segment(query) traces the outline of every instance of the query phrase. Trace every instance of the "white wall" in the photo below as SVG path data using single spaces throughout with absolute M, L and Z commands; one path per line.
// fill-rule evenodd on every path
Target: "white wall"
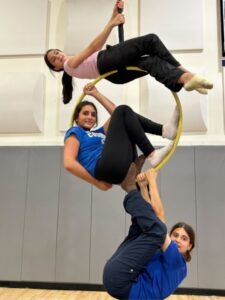
M 63 143 L 63 132 L 69 119 L 76 102 L 77 98 L 74 98 L 70 105 L 66 107 L 61 105 L 61 75 L 52 76 L 43 61 L 44 45 L 46 49 L 55 47 L 63 49 L 69 47 L 66 38 L 71 37 L 69 33 L 72 25 L 71 17 L 66 0 L 44 0 L 40 1 L 20 0 L 11 0 L 7 2 L 0 0 L 1 7 L 9 10 L 9 5 L 13 5 L 12 18 L 9 18 L 2 25 L 0 33 L 4 38 L 8 36 L 8 40 L 16 42 L 18 37 L 18 33 L 13 37 L 12 27 L 20 24 L 22 28 L 28 28 L 24 35 L 31 33 L 37 25 L 34 12 L 36 11 L 44 24 L 40 27 L 42 43 L 38 49 L 25 50 L 21 54 L 21 41 L 18 41 L 18 52 L 17 46 L 13 46 L 14 50 L 8 48 L 8 53 L 0 53 L 0 64 L 1 74 L 13 72 L 30 73 L 42 73 L 45 78 L 43 114 L 40 121 L 44 125 L 40 132 L 30 133 L 30 131 L 3 133 L 0 127 L 0 145 L 11 145 L 36 144 L 41 145 L 50 144 L 57 145 Z M 203 124 L 208 129 L 190 132 L 193 128 L 187 127 L 180 144 L 225 144 L 224 131 L 223 79 L 221 63 L 220 20 L 219 1 L 205 0 L 194 0 L 202 2 L 203 8 L 201 19 L 202 28 L 201 44 L 204 49 L 199 49 L 195 45 L 194 49 L 174 51 L 174 55 L 185 67 L 205 73 L 214 82 L 214 88 L 205 99 L 196 101 L 207 101 L 203 105 L 206 115 Z M 82 22 L 82 37 L 87 32 L 87 42 L 91 40 L 91 36 L 104 24 L 111 13 L 110 8 L 114 4 L 113 0 L 102 2 L 91 0 L 89 5 L 93 5 L 93 18 L 83 15 Z M 125 13 L 126 17 L 125 34 L 125 39 L 136 36 L 142 31 L 141 25 L 144 18 L 142 7 L 146 0 L 125 0 Z M 116 87 L 116 95 L 121 95 L 121 99 L 115 99 L 116 104 L 126 103 L 132 106 L 137 112 L 146 112 L 142 109 L 150 104 L 146 101 L 141 103 L 137 100 L 141 94 L 139 81 L 138 80 L 121 87 Z M 179 17 L 176 21 L 174 10 L 160 10 L 161 14 L 156 18 L 155 27 L 148 29 L 161 30 L 161 20 L 169 19 L 171 14 L 171 25 L 177 22 L 177 34 L 181 34 L 188 27 L 182 24 L 182 12 L 179 12 Z M 113 97 L 115 93 L 113 85 L 100 83 L 101 88 L 106 95 Z M 25 7 L 28 9 L 27 16 L 33 15 L 32 19 L 18 13 Z M 75 6 L 88 5 L 80 0 L 73 0 Z M 111 36 L 111 43 L 116 42 L 117 34 L 116 29 Z M 186 102 L 187 92 L 183 92 L 178 95 Z M 157 12 L 157 2 L 151 7 L 152 13 Z M 100 114 L 102 122 L 107 115 L 101 110 Z M 79 43 L 79 37 L 75 29 L 74 40 Z M 156 111 L 152 116 L 158 120 L 161 116 Z M 163 143 L 160 139 L 154 138 L 155 145 Z M 165 94 L 165 88 L 160 84 L 160 91 Z M 188 97 L 195 99 L 194 93 L 188 93 Z M 1 108 L 4 110 L 3 100 L 0 95 Z M 15 101 L 12 107 L 17 105 L 17 95 L 15 94 Z M 96 23 L 90 24 L 90 19 L 96 19 Z M 19 118 L 14 117 L 14 123 L 19 122 Z M 28 5 L 31 1 L 35 7 L 35 9 Z M 0 18 L 4 21 L 1 17 L 5 10 L 1 9 Z M 185 107 L 184 115 L 190 114 Z M 170 5 L 175 4 L 176 0 L 172 0 Z M 185 17 L 188 11 L 183 11 Z M 197 33 L 193 30 L 193 36 Z M 26 81 L 23 88 L 26 89 Z M 15 17 L 13 11 L 17 12 Z M 190 28 L 195 25 L 191 23 Z M 176 30 L 175 25 L 172 30 Z M 6 38 L 4 43 L 8 43 Z M 90 25 L 92 29 L 90 34 Z M 37 36 L 37 40 L 41 37 Z

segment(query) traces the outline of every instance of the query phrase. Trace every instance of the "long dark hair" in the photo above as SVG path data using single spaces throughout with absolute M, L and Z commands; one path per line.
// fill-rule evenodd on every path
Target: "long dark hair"
M 81 111 L 83 107 L 87 105 L 91 105 L 94 109 L 96 112 L 96 126 L 98 123 L 98 112 L 96 107 L 94 103 L 86 100 L 85 100 L 81 102 L 76 106 L 73 117 L 73 121 L 76 123 L 77 118 L 78 119 L 80 111 Z
M 179 228 L 183 228 L 185 230 L 188 235 L 190 240 L 190 244 L 192 245 L 191 249 L 187 251 L 184 255 L 185 260 L 188 262 L 191 260 L 191 256 L 190 253 L 193 249 L 195 246 L 195 233 L 192 227 L 189 225 L 183 222 L 178 222 L 172 227 L 170 231 L 170 235 L 172 234 L 175 229 Z
M 63 103 L 65 104 L 69 103 L 72 98 L 73 88 L 72 77 L 66 73 L 63 69 L 57 70 L 55 70 L 55 68 L 48 59 L 48 53 L 51 51 L 57 50 L 61 52 L 62 52 L 61 50 L 57 49 L 50 49 L 45 53 L 44 58 L 46 64 L 49 68 L 51 70 L 55 72 L 59 72 L 63 71 L 62 80 L 61 79 L 63 87 L 62 93 L 63 97 Z

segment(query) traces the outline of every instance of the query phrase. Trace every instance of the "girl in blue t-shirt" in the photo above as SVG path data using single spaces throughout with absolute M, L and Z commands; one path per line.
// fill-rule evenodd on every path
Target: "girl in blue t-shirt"
M 191 260 L 190 252 L 195 247 L 195 234 L 192 228 L 188 224 L 181 222 L 174 225 L 169 234 L 167 234 L 167 229 L 165 224 L 164 211 L 162 203 L 159 194 L 156 179 L 156 174 L 154 170 L 150 170 L 143 174 L 138 175 L 138 182 L 140 186 L 141 192 L 137 190 L 135 182 L 137 173 L 135 164 L 132 164 L 125 179 L 120 186 L 128 193 L 124 200 L 124 207 L 127 213 L 131 215 L 131 225 L 128 235 L 113 255 L 107 262 L 104 268 L 103 277 L 103 282 L 106 289 L 110 295 L 118 299 L 143 300 L 162 300 L 166 298 L 174 292 L 185 277 L 187 273 L 186 262 Z
M 117 107 L 107 98 L 98 91 L 95 86 L 90 83 L 84 87 L 84 93 L 92 96 L 110 113 L 111 117 L 107 120 L 103 126 L 98 129 L 93 129 L 97 123 L 97 110 L 95 106 L 92 102 L 86 101 L 81 102 L 76 108 L 74 118 L 76 125 L 68 130 L 65 135 L 64 154 L 64 165 L 66 169 L 75 175 L 94 185 L 101 190 L 106 190 L 110 188 L 112 184 L 120 184 L 123 180 L 131 163 L 137 158 L 136 151 L 136 146 L 140 147 L 139 148 L 154 168 L 165 156 L 172 147 L 172 142 L 160 149 L 155 150 L 145 133 L 149 133 L 161 136 L 168 139 L 173 140 L 176 136 L 178 116 L 178 111 L 176 108 L 169 122 L 163 125 L 156 123 L 136 113 L 128 105 L 121 105 Z

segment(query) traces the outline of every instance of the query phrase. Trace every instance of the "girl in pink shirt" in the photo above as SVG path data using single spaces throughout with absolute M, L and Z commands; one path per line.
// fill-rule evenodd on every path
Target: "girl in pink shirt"
M 177 92 L 183 87 L 188 91 L 195 90 L 202 94 L 207 94 L 209 89 L 213 87 L 212 83 L 204 77 L 192 73 L 183 68 L 180 63 L 176 60 L 162 42 L 157 35 L 153 34 L 142 36 L 128 40 L 113 46 L 109 46 L 105 49 L 101 50 L 113 28 L 125 22 L 124 15 L 118 12 L 118 7 L 123 8 L 123 0 L 118 0 L 115 4 L 111 18 L 101 33 L 83 50 L 73 56 L 69 56 L 60 50 L 56 49 L 49 49 L 44 56 L 45 62 L 50 69 L 57 72 L 64 71 L 62 79 L 63 89 L 63 101 L 65 104 L 71 101 L 73 88 L 72 83 L 72 77 L 94 79 L 100 75 L 113 70 L 118 70 L 118 72 L 105 78 L 115 84 L 123 84 L 135 79 L 149 74 L 172 91 Z M 137 71 L 127 71 L 126 66 L 134 66 L 143 70 L 143 72 Z

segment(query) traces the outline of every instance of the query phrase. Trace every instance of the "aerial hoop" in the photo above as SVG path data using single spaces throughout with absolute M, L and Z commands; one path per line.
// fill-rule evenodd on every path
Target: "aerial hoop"
M 177 106 L 178 107 L 179 115 L 178 125 L 177 132 L 176 136 L 173 142 L 173 145 L 170 151 L 158 165 L 153 168 L 155 171 L 159 171 L 169 160 L 173 154 L 176 149 L 177 146 L 182 132 L 183 118 L 182 107 L 178 96 L 177 93 L 171 91 L 171 93 L 172 93 Z M 113 74 L 118 72 L 118 70 L 115 70 L 111 71 L 101 75 L 95 79 L 91 84 L 95 85 L 100 81 L 105 78 Z M 76 107 L 83 99 L 86 96 L 83 92 L 78 99 L 72 115 L 70 123 L 70 127 L 72 127 L 74 123 L 74 115 Z M 133 70 L 147 73 L 147 72 L 137 67 L 131 66 L 126 67 L 127 71 L 131 71 Z
M 104 73 L 91 82 L 93 84 L 91 85 L 96 85 L 98 82 L 107 77 L 118 72 L 118 70 L 115 70 Z M 74 123 L 74 116 L 75 110 L 78 104 L 82 101 L 85 96 L 85 95 L 83 92 L 78 99 L 75 106 L 74 110 L 72 114 L 70 123 L 70 127 L 72 127 Z M 129 66 L 125 68 L 127 69 L 125 70 L 132 71 L 139 71 L 147 74 L 147 72 L 137 67 L 133 66 Z
M 183 121 L 183 117 L 182 108 L 179 97 L 178 97 L 177 93 L 171 91 L 171 93 L 172 93 L 179 111 L 179 118 L 178 122 L 177 133 L 175 138 L 173 142 L 173 145 L 170 151 L 158 165 L 153 168 L 155 171 L 159 171 L 170 159 L 171 157 L 174 153 L 179 142 L 180 137 L 182 132 Z

